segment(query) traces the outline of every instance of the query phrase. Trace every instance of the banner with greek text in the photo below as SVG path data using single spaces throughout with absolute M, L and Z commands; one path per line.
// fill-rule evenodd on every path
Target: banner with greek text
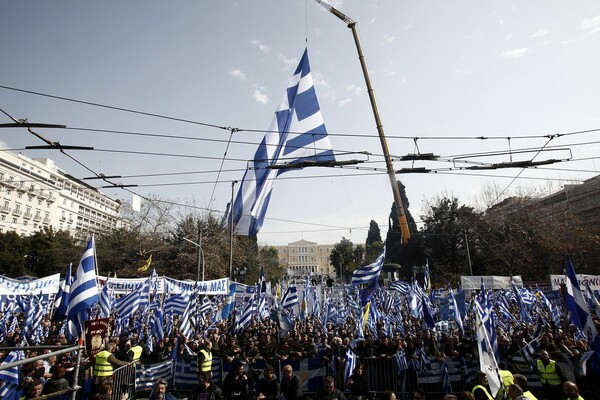
M 512 277 L 512 282 L 511 277 L 507 276 L 461 276 L 461 286 L 463 290 L 479 290 L 481 286 L 482 277 L 483 278 L 483 282 L 486 289 L 496 290 L 501 289 L 512 289 L 513 282 L 518 288 L 523 287 L 523 282 L 521 276 L 517 275 Z
M 38 279 L 26 280 L 13 279 L 0 275 L 0 295 L 29 295 L 34 294 L 39 295 L 40 293 L 45 294 L 55 294 L 59 291 L 60 274 L 55 274 L 50 276 Z

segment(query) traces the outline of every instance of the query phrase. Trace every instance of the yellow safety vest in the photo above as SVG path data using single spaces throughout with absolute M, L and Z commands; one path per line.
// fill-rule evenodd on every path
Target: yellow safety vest
M 527 391 L 522 394 L 524 395 L 530 399 L 531 400 L 537 400 L 537 398 L 533 395 L 531 391 Z
M 94 376 L 112 376 L 113 372 L 113 368 L 112 364 L 108 361 L 108 357 L 113 353 L 103 350 L 96 354 L 96 356 L 93 373 Z
M 202 364 L 202 365 L 198 364 L 197 369 L 200 372 L 211 372 L 212 368 L 212 353 L 204 349 L 200 350 L 204 357 Z
M 482 389 L 486 395 L 488 399 L 493 400 L 493 398 L 489 392 L 488 392 L 486 387 L 482 385 L 475 385 L 472 390 L 472 394 L 475 395 L 476 388 L 477 389 Z
M 556 368 L 555 367 L 556 363 L 554 360 L 550 360 L 549 364 L 546 366 L 544 366 L 541 360 L 537 360 L 537 368 L 540 374 L 540 380 L 542 384 L 558 385 L 562 384 L 560 378 L 556 372 Z
M 133 356 L 132 361 L 136 361 L 139 360 L 143 351 L 143 349 L 141 346 L 137 345 L 133 347 L 129 350 L 133 352 Z

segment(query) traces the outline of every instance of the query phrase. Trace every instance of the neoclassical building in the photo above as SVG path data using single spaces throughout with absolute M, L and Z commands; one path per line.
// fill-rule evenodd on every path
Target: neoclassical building
M 53 160 L 47 158 L 33 159 L 6 151 L 0 151 L 0 232 L 13 231 L 20 235 L 28 236 L 46 226 L 58 230 L 66 230 L 77 240 L 87 240 L 90 233 L 103 232 L 128 225 L 120 217 L 121 203 L 108 197 L 93 187 L 75 178 L 56 166 Z
M 300 240 L 288 244 L 284 246 L 274 246 L 278 252 L 280 264 L 284 266 L 287 270 L 288 275 L 293 276 L 304 276 L 308 275 L 315 276 L 328 276 L 335 277 L 335 270 L 330 264 L 329 257 L 334 245 L 330 244 L 320 245 L 315 242 L 311 242 L 306 240 Z

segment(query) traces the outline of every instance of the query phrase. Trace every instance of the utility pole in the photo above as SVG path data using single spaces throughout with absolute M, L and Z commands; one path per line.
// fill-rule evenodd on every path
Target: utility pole
M 352 31 L 368 92 L 383 152 L 385 160 L 388 175 L 392 189 L 396 206 L 397 215 L 401 232 L 402 243 L 407 243 L 410 238 L 410 233 L 404 209 L 395 175 L 395 173 L 389 152 L 382 124 L 379 115 L 373 89 L 370 80 L 364 56 L 361 47 L 356 27 L 356 22 L 335 8 L 320 0 L 315 0 L 334 15 L 344 22 Z

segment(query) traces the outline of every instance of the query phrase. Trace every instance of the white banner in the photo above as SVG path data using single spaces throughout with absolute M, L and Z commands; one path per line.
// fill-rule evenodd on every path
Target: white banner
M 512 283 L 511 281 L 511 277 L 507 276 L 461 276 L 461 286 L 463 290 L 479 290 L 481 286 L 482 277 L 483 278 L 483 282 L 486 289 L 496 290 L 501 289 L 512 289 L 513 282 L 519 289 L 524 285 L 521 276 L 519 275 L 512 277 Z
M 0 294 L 3 295 L 13 294 L 17 295 L 46 294 L 56 294 L 59 289 L 60 274 L 56 274 L 42 278 L 30 280 L 19 280 L 10 278 L 0 275 Z
M 228 294 L 229 278 L 223 278 L 215 280 L 198 282 L 194 281 L 183 281 L 170 278 L 164 277 L 167 293 L 179 293 L 185 290 L 193 290 L 198 294 L 217 295 Z
M 223 278 L 215 280 L 197 282 L 195 281 L 183 281 L 165 277 L 157 277 L 155 281 L 155 287 L 151 288 L 152 294 L 156 288 L 156 293 L 180 293 L 184 291 L 188 291 L 195 290 L 196 293 L 210 295 L 227 294 L 227 290 L 229 283 L 229 278 Z M 125 294 L 130 293 L 141 288 L 148 278 L 110 278 L 108 281 L 108 288 L 114 290 L 114 294 Z M 98 277 L 99 286 L 104 286 L 107 281 L 107 277 Z
M 592 291 L 600 291 L 600 276 L 595 275 L 577 274 L 577 278 L 580 288 L 583 292 L 587 292 L 587 284 Z M 550 278 L 552 290 L 559 290 L 561 285 L 561 284 L 565 284 L 565 275 L 550 275 Z

